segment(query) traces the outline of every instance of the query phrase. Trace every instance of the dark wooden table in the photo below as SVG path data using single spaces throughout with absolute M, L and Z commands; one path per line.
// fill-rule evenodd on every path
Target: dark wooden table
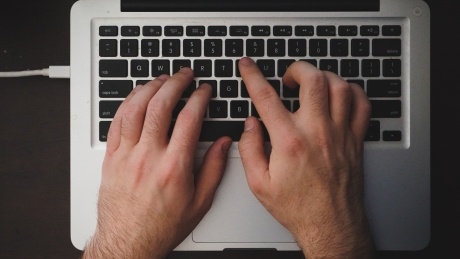
M 78 258 L 81 252 L 74 248 L 70 240 L 70 117 L 70 101 L 69 80 L 40 77 L 0 79 L 0 258 Z M 432 29 L 432 218 L 432 241 L 426 249 L 416 252 L 378 252 L 378 258 L 451 258 L 458 255 L 460 210 L 459 174 L 460 116 L 459 110 L 460 84 L 455 78 L 459 73 L 460 46 L 452 37 L 459 34 L 459 21 L 454 1 L 429 0 L 431 5 Z M 70 9 L 75 0 L 57 0 L 25 1 L 17 0 L 0 2 L 0 71 L 39 69 L 53 65 L 70 65 L 69 32 Z M 202 253 L 176 252 L 171 254 L 171 258 L 302 258 L 299 252 L 279 253 L 247 252 L 232 253 L 212 252 Z

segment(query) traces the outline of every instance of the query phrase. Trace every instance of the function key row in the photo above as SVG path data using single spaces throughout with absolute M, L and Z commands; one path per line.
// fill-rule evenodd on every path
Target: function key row
M 142 36 L 158 37 L 164 35 L 169 37 L 192 36 L 198 37 L 203 36 L 248 36 L 279 36 L 315 36 L 315 28 L 316 30 L 316 36 L 358 36 L 358 32 L 360 36 L 401 36 L 401 26 L 397 25 L 364 25 L 360 26 L 350 25 L 335 26 L 331 25 L 326 25 L 316 26 L 306 25 L 290 26 L 281 25 L 277 26 L 228 26 L 198 26 L 186 26 L 184 31 L 184 26 L 150 26 L 142 26 Z M 119 26 L 99 26 L 99 36 L 119 36 Z M 141 26 L 121 26 L 121 36 L 141 36 Z

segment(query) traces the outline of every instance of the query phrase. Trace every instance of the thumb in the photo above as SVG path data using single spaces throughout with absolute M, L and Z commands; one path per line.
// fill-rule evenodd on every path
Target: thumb
M 226 167 L 228 152 L 233 141 L 228 137 L 222 137 L 213 143 L 206 153 L 199 173 L 197 177 L 196 184 L 195 202 L 197 209 L 202 211 L 203 215 L 210 209 L 216 190 L 222 179 Z
M 247 117 L 245 124 L 245 128 L 238 145 L 238 147 L 249 186 L 253 193 L 257 195 L 261 193 L 263 187 L 269 176 L 269 162 L 264 147 L 264 137 L 261 124 L 255 117 Z

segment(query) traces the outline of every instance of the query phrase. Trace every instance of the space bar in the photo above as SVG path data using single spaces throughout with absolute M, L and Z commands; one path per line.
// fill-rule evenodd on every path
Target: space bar
M 204 121 L 203 124 L 201 133 L 200 137 L 200 141 L 214 141 L 223 136 L 229 136 L 234 141 L 239 141 L 244 130 L 244 121 Z M 269 141 L 270 139 L 266 128 L 263 123 L 261 124 L 265 141 Z
M 239 141 L 242 134 L 244 130 L 244 121 L 204 121 L 202 127 L 201 134 L 199 140 L 202 141 L 214 141 L 223 136 L 229 136 L 234 141 Z

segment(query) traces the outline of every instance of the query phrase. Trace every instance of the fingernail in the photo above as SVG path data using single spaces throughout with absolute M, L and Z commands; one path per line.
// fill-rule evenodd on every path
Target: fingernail
M 254 127 L 254 122 L 252 118 L 247 118 L 245 122 L 244 131 L 249 131 L 253 129 Z
M 163 81 L 164 81 L 168 79 L 170 77 L 168 75 L 164 74 L 161 75 L 156 78 Z
M 228 153 L 230 148 L 232 144 L 232 140 L 231 142 L 230 140 L 226 142 L 222 145 L 222 149 L 223 153 L 227 154 Z
M 253 62 L 253 60 L 251 58 L 245 57 L 241 59 L 240 59 L 239 63 L 243 65 L 247 65 L 245 66 L 252 64 Z

